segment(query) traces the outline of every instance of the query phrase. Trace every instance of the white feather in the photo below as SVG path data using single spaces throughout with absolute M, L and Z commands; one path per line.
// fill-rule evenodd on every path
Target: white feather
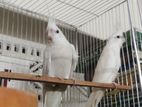
M 71 73 L 75 70 L 77 63 L 78 56 L 73 45 L 69 43 L 60 29 L 56 26 L 55 21 L 54 21 L 50 19 L 48 23 L 48 25 L 47 29 L 48 35 L 46 36 L 50 36 L 50 40 L 47 45 L 44 54 L 44 58 L 43 71 L 43 75 L 47 75 L 53 77 L 63 78 L 67 79 L 69 78 Z M 44 85 L 44 89 L 45 101 L 44 107 L 59 107 L 61 100 L 61 93 L 63 92 L 62 88 L 64 88 L 65 87 L 61 87 L 57 89 L 53 90 L 51 90 L 49 86 Z M 58 29 L 58 33 L 57 31 Z M 61 91 L 60 89 L 61 88 Z
M 120 31 L 118 32 L 117 32 L 112 36 L 111 37 L 107 42 L 106 46 L 104 48 L 97 64 L 97 66 L 95 70 L 95 73 L 93 79 L 94 82 L 107 83 L 112 83 L 116 77 L 118 73 L 118 71 L 121 65 L 120 54 L 120 50 L 125 40 L 122 33 L 124 32 Z M 105 90 L 101 89 L 94 88 L 91 94 L 87 103 L 86 102 L 86 107 L 97 107 L 99 102 L 100 102 L 103 96 L 104 96 Z M 119 38 L 115 37 L 117 36 L 121 37 Z

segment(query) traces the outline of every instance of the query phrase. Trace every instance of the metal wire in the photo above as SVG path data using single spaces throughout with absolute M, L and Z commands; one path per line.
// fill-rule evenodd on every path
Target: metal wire
M 99 15 L 96 15 L 95 13 L 100 13 L 100 10 L 102 10 L 102 12 L 107 11 L 107 9 L 104 10 L 102 10 L 104 7 L 108 7 L 109 6 L 110 8 L 113 7 L 115 5 L 119 4 L 119 1 L 113 0 L 113 1 L 101 1 L 101 0 L 97 0 L 97 1 L 90 1 L 88 2 L 88 0 L 82 1 L 80 0 L 80 1 L 72 2 L 72 1 L 68 1 L 67 3 L 66 1 L 58 0 L 57 1 L 53 0 L 51 1 L 51 0 L 47 0 L 46 2 L 45 0 L 37 1 L 37 0 L 31 0 L 31 1 L 25 0 L 25 1 L 22 1 L 22 0 L 17 0 L 16 2 L 15 0 L 11 0 L 11 1 L 5 0 L 5 2 L 16 6 L 18 6 L 21 8 L 28 10 L 28 11 L 33 11 L 33 12 L 39 13 L 43 15 L 45 15 L 48 16 L 50 14 L 48 13 L 48 8 L 51 10 L 51 13 L 54 13 L 54 16 L 60 20 L 63 20 L 66 21 L 68 23 L 72 24 L 72 25 L 79 26 L 79 25 L 82 25 L 84 23 L 84 21 L 87 22 L 88 19 L 86 17 L 88 17 L 88 14 L 89 16 L 93 16 L 89 18 L 89 21 L 90 19 L 94 18 L 94 15 L 95 17 Z M 73 17 L 76 17 L 75 19 L 73 19 L 73 20 L 72 19 Z M 113 5 L 112 6 L 109 6 L 112 3 Z M 74 14 L 76 10 L 76 14 Z M 68 12 L 71 14 L 68 14 Z M 112 2 L 114 2 L 114 4 Z M 47 6 L 49 7 L 47 8 Z M 82 15 L 80 16 L 80 14 Z

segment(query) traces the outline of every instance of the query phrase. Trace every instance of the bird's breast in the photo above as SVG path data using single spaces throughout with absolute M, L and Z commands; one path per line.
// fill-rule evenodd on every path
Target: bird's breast
M 66 46 L 55 46 L 57 47 L 53 47 L 51 51 L 51 64 L 52 72 L 54 72 L 55 77 L 66 78 L 68 78 L 70 74 L 71 67 L 72 61 L 72 49 L 70 47 Z
M 72 49 L 68 46 L 56 46 L 55 48 L 54 46 L 51 52 L 51 57 L 54 59 L 65 59 L 63 58 L 67 59 L 70 59 L 72 56 Z

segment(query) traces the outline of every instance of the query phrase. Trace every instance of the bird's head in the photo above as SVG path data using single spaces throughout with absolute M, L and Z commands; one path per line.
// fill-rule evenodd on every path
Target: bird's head
M 117 44 L 121 47 L 125 41 L 125 36 L 124 38 L 123 32 L 124 31 L 120 30 L 116 32 L 107 40 L 110 42 L 112 43 L 110 44 Z
M 56 40 L 65 39 L 65 37 L 61 30 L 59 29 L 55 22 L 55 19 L 51 18 L 49 18 L 48 23 L 46 30 L 46 35 L 48 43 L 54 43 Z

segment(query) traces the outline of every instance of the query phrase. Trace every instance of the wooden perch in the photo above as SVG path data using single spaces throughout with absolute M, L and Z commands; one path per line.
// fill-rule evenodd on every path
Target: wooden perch
M 74 80 L 70 79 L 60 79 L 55 77 L 41 76 L 29 74 L 19 73 L 2 72 L 1 72 L 0 73 L 0 78 L 7 79 L 19 80 L 24 81 L 28 81 L 39 82 L 46 83 L 55 84 L 66 85 L 79 86 L 94 87 L 98 88 L 111 89 L 109 88 L 114 89 L 116 89 L 117 86 L 117 89 L 123 90 L 127 90 L 131 88 L 130 87 L 125 85 L 116 85 L 116 86 L 113 84 L 100 83 L 87 81 Z

